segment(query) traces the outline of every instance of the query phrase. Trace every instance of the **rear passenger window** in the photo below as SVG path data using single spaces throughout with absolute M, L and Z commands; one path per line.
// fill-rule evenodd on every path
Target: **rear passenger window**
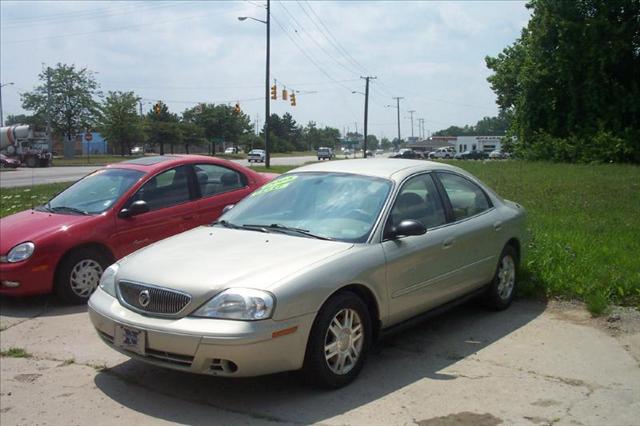
M 244 175 L 231 169 L 221 166 L 210 164 L 199 164 L 194 167 L 198 184 L 202 197 L 206 197 L 221 193 L 226 192 L 245 187 L 247 183 Z
M 395 227 L 404 220 L 416 220 L 420 222 L 428 228 L 440 226 L 446 222 L 444 210 L 432 178 L 430 174 L 423 174 L 409 179 L 402 187 L 397 197 L 388 222 Z
M 489 209 L 491 205 L 486 195 L 482 189 L 472 182 L 460 176 L 450 173 L 438 173 L 438 176 L 446 192 L 452 207 L 455 221 L 470 217 Z

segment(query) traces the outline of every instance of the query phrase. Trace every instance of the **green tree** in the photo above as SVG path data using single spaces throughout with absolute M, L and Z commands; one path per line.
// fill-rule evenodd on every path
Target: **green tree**
M 167 105 L 162 102 L 158 102 L 159 107 L 159 111 L 150 110 L 145 117 L 145 131 L 147 134 L 149 143 L 154 146 L 159 146 L 160 155 L 164 155 L 164 150 L 165 144 L 169 144 L 171 153 L 174 153 L 174 146 L 182 143 L 182 134 L 179 127 L 179 119 L 176 114 L 170 112 Z
M 44 117 L 37 115 L 33 115 L 17 114 L 15 115 L 9 114 L 5 121 L 5 126 L 9 126 L 21 124 L 32 125 L 41 130 L 45 130 L 46 124 Z
M 206 140 L 212 143 L 218 140 L 222 140 L 226 142 L 231 142 L 235 145 L 239 145 L 244 135 L 252 133 L 252 127 L 250 119 L 244 112 L 236 113 L 233 107 L 221 104 L 217 105 L 213 104 L 200 104 L 199 106 L 188 109 L 183 112 L 183 121 L 192 123 L 197 125 L 203 129 Z
M 532 12 L 530 21 L 517 40 L 496 57 L 486 57 L 486 64 L 493 73 L 488 79 L 502 111 L 513 118 L 509 134 L 516 137 L 514 145 L 517 154 L 529 158 L 538 158 L 565 161 L 627 161 L 640 162 L 640 24 L 640 3 L 636 0 L 580 0 L 572 1 L 532 0 L 527 6 Z
M 392 146 L 392 145 L 391 141 L 387 138 L 382 138 L 380 144 L 381 148 L 386 151 L 390 150 Z
M 95 99 L 101 97 L 101 92 L 92 72 L 86 68 L 76 69 L 75 65 L 69 65 L 58 63 L 55 68 L 47 67 L 39 74 L 40 85 L 31 92 L 21 93 L 22 106 L 25 110 L 33 111 L 35 116 L 42 117 L 49 116 L 53 132 L 64 137 L 68 146 L 77 133 L 84 131 L 92 126 L 98 121 L 100 114 L 100 103 Z M 73 155 L 72 151 L 67 151 L 68 155 Z
M 204 137 L 204 129 L 198 125 L 194 123 L 186 121 L 181 121 L 179 124 L 180 131 L 182 136 L 181 138 L 183 143 L 185 147 L 185 151 L 188 155 L 190 146 L 195 145 L 199 145 L 206 141 Z
M 107 96 L 101 108 L 102 113 L 98 126 L 99 131 L 112 146 L 118 146 L 121 157 L 129 153 L 134 144 L 141 143 L 143 139 L 142 122 L 136 111 L 137 105 L 140 99 L 132 92 L 110 91 Z
M 379 146 L 379 142 L 378 138 L 374 135 L 367 135 L 367 149 L 373 151 L 374 151 L 379 148 L 377 147 Z

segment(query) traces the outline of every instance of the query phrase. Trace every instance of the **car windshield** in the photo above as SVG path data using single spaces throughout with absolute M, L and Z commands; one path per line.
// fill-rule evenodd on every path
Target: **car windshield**
M 366 242 L 392 186 L 390 180 L 351 174 L 310 172 L 285 174 L 255 191 L 222 217 L 218 223 L 225 226 L 238 227 L 266 232 L 280 232 L 309 237 L 349 242 Z
M 53 212 L 72 214 L 97 214 L 107 210 L 130 188 L 145 174 L 135 170 L 114 168 L 112 169 L 101 169 L 83 178 L 53 198 L 42 208 Z

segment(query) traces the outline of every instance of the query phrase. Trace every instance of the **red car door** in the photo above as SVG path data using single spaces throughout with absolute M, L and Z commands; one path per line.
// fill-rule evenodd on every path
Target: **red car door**
M 193 187 L 190 183 L 190 166 L 184 165 L 164 171 L 149 180 L 133 195 L 125 207 L 136 201 L 143 200 L 147 205 L 150 211 L 130 217 L 116 217 L 116 237 L 119 243 L 120 251 L 117 257 L 122 257 L 147 245 L 189 229 L 199 223 L 198 213 L 195 208 L 197 204 L 196 195 Z
M 195 164 L 194 168 L 197 184 L 201 198 L 197 203 L 197 207 L 194 211 L 198 214 L 200 224 L 210 223 L 218 218 L 221 214 L 225 206 L 237 203 L 250 193 L 254 188 L 250 187 L 246 176 L 240 172 L 217 164 Z

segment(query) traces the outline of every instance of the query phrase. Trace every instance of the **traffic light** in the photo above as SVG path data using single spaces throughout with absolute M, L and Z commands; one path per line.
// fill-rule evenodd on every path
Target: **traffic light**
M 286 88 L 282 90 L 282 100 L 287 101 L 288 99 L 288 93 L 286 89 Z
M 162 109 L 160 100 L 154 105 L 153 110 L 156 115 L 158 115 L 160 114 Z
M 277 100 L 277 87 L 275 83 L 271 88 L 271 99 L 273 100 Z
M 296 99 L 295 92 L 292 92 L 290 98 L 291 107 L 292 106 L 296 106 Z
M 239 103 L 238 101 L 235 106 L 233 112 L 236 114 L 240 114 L 241 110 Z

